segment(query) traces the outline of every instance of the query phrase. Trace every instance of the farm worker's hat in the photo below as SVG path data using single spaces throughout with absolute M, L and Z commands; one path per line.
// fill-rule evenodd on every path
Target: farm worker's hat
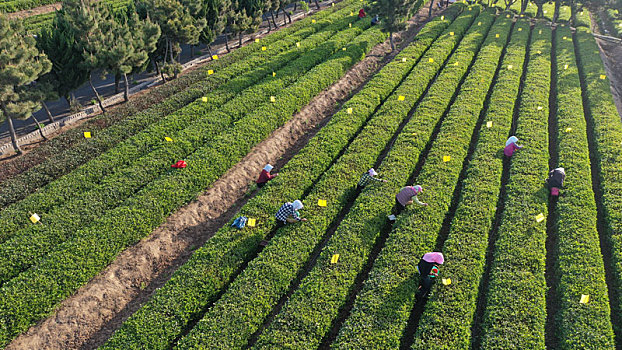
M 369 175 L 372 176 L 377 176 L 378 174 L 375 170 L 374 168 L 370 168 L 368 172 Z
M 300 200 L 296 200 L 292 203 L 294 210 L 298 210 L 303 208 L 303 205 L 301 201 Z
M 559 196 L 559 188 L 555 187 L 552 187 L 551 190 L 551 195 L 555 196 Z
M 427 262 L 441 264 L 441 266 L 444 262 L 444 257 L 442 253 L 438 252 L 429 252 L 431 253 L 426 253 L 422 258 L 423 260 Z
M 273 168 L 273 166 L 269 164 L 268 164 L 262 169 L 265 170 L 268 172 L 270 172 Z
M 513 143 L 517 143 L 518 142 L 518 138 L 516 136 L 513 136 L 509 137 L 505 144 L 506 148 L 509 145 Z

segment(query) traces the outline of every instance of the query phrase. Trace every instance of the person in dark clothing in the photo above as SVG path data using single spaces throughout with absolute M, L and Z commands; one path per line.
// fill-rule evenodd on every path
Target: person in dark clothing
M 258 179 L 256 181 L 257 185 L 259 188 L 263 187 L 266 183 L 278 175 L 279 174 L 270 174 L 270 172 L 273 168 L 273 166 L 269 164 L 267 164 L 263 169 L 260 174 Z
M 559 167 L 554 169 L 549 172 L 549 176 L 546 180 L 547 187 L 549 188 L 552 196 L 559 196 L 559 190 L 562 186 L 566 176 L 564 168 Z
M 378 15 L 375 15 L 371 21 L 371 26 L 376 25 L 380 22 L 379 17 Z
M 417 300 L 428 297 L 431 289 L 439 273 L 439 265 L 444 264 L 444 258 L 442 253 L 436 252 L 430 252 L 422 256 L 417 266 L 417 269 L 420 274 L 419 285 L 416 296 Z

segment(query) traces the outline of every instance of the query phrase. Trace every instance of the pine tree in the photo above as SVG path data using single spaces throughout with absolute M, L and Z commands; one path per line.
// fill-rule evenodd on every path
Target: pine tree
M 396 32 L 405 29 L 407 17 L 410 12 L 414 2 L 409 0 L 375 0 L 370 5 L 370 15 L 373 16 L 378 15 L 380 19 L 380 25 L 383 31 L 384 32 L 389 33 L 389 37 L 392 50 L 395 50 L 393 35 Z
M 50 84 L 58 96 L 65 98 L 68 104 L 70 92 L 80 87 L 83 83 L 87 81 L 89 73 L 83 66 L 83 60 L 82 52 L 78 47 L 71 27 L 65 17 L 65 13 L 62 9 L 57 11 L 51 27 L 44 27 L 36 39 L 38 48 L 46 54 L 48 58 L 52 63 L 52 70 L 40 78 L 40 81 Z
M 180 65 L 175 61 L 175 57 L 181 52 L 180 44 L 183 43 L 194 45 L 198 44 L 202 32 L 207 25 L 207 21 L 203 18 L 198 19 L 193 17 L 187 7 L 177 0 L 148 0 L 145 4 L 146 14 L 154 23 L 158 24 L 161 30 L 161 39 L 158 45 L 158 52 L 163 59 L 166 69 L 173 72 L 175 78 L 180 70 Z
M 99 7 L 91 0 L 64 0 L 62 5 L 64 19 L 70 27 L 78 50 L 82 52 L 82 56 L 83 60 L 80 67 L 88 72 L 88 81 L 102 112 L 106 112 L 101 98 L 92 81 L 93 72 L 102 67 L 98 59 L 101 48 L 96 41 L 100 31 L 99 24 L 101 20 L 100 5 Z
M 106 73 L 110 72 L 124 78 L 124 100 L 129 101 L 129 87 L 127 74 L 143 66 L 148 59 L 150 53 L 154 51 L 160 35 L 159 25 L 152 23 L 149 19 L 140 20 L 137 13 L 132 13 L 129 18 L 116 17 L 110 10 L 105 7 L 98 8 L 97 30 L 90 44 L 95 48 L 97 64 Z
M 0 110 L 7 121 L 14 150 L 19 154 L 23 153 L 17 142 L 17 137 L 13 124 L 13 119 L 24 119 L 30 117 L 34 111 L 40 108 L 40 95 L 38 91 L 39 87 L 33 83 L 37 78 L 51 69 L 51 64 L 47 57 L 36 48 L 35 39 L 29 36 L 23 36 L 24 30 L 20 21 L 10 21 L 0 14 Z

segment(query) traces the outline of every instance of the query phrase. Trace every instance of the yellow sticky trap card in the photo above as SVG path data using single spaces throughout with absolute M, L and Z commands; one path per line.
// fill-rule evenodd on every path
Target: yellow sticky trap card
M 454 32 L 450 32 L 449 34 L 450 36 L 454 36 Z
M 398 97 L 398 101 L 404 101 L 405 100 L 405 96 L 401 95 L 399 96 Z
M 572 131 L 572 128 L 571 127 L 567 127 L 565 130 L 566 133 L 568 133 Z
M 214 60 L 218 60 L 218 55 L 213 55 L 212 58 Z
M 350 16 L 353 16 L 355 14 L 352 12 L 350 12 Z
M 434 61 L 434 59 L 433 58 L 429 58 L 428 62 L 431 63 L 435 62 Z
M 214 74 L 214 71 L 210 69 L 209 71 L 208 69 L 208 75 L 210 75 Z
M 318 206 L 322 207 L 326 207 L 327 205 L 327 201 L 322 199 L 318 199 Z
M 331 264 L 336 264 L 338 262 L 340 255 L 338 254 L 334 254 L 331 259 Z
M 202 102 L 207 102 L 208 100 L 208 98 L 206 97 L 202 97 Z
M 562 40 L 567 40 L 567 37 L 565 36 L 563 36 Z
M 477 25 L 480 26 L 481 26 L 482 22 L 480 20 L 480 23 L 479 21 Z
M 606 79 L 606 75 L 600 75 L 600 79 L 602 80 Z
M 540 50 L 537 51 L 538 54 L 542 54 L 542 51 Z
M 487 128 L 491 128 L 493 126 L 493 122 L 492 121 L 488 121 L 486 124 Z
M 334 7 L 334 3 L 331 3 L 331 7 Z
M 542 222 L 543 220 L 544 222 L 545 216 L 541 213 L 539 214 L 535 217 L 535 218 L 538 223 Z
M 518 31 L 522 31 L 522 28 L 518 28 Z
M 447 155 L 446 155 L 444 156 L 443 157 L 443 162 L 449 162 L 451 160 L 451 156 Z
M 270 101 L 272 102 L 276 102 L 276 100 L 275 96 L 270 96 Z
M 451 284 L 452 280 L 451 282 L 451 278 L 442 278 L 442 281 L 443 285 L 447 286 Z
M 314 20 L 313 18 L 312 23 L 315 24 L 316 22 L 315 18 Z
M 301 43 L 300 42 L 296 42 L 296 46 L 299 47 L 300 47 Z
M 589 295 L 586 295 L 582 294 L 581 296 L 580 303 L 585 304 L 587 304 L 588 303 L 590 298 Z
M 91 132 L 85 132 L 83 133 L 84 137 L 85 138 L 91 138 Z
M 267 47 L 263 46 L 262 46 L 261 50 L 264 51 L 268 50 L 267 49 Z
M 441 20 L 444 20 L 444 16 L 445 15 L 441 16 Z
M 509 70 L 511 70 L 513 67 L 513 65 L 508 65 L 507 68 Z
M 257 37 L 255 40 L 255 43 L 259 43 L 260 41 L 259 37 L 258 39 Z
M 543 109 L 543 107 L 542 106 L 538 106 L 537 109 L 539 111 Z
M 352 114 L 353 113 L 353 109 L 351 108 L 347 108 L 347 114 Z
M 249 218 L 247 224 L 250 227 L 255 227 L 256 225 L 256 219 L 254 218 Z
M 272 72 L 272 76 L 275 77 L 276 76 L 276 72 Z
M 352 23 L 349 23 L 349 28 L 351 28 L 352 27 Z
M 538 34 L 542 34 L 542 30 L 539 30 Z
M 402 62 L 406 62 L 408 60 L 406 58 L 402 58 Z
M 510 17 L 509 13 L 507 16 L 506 14 L 506 18 L 510 18 Z
M 35 213 L 33 213 L 29 218 L 32 223 L 35 224 L 39 222 L 40 222 L 40 217 Z
M 345 51 L 346 51 L 346 47 L 343 47 L 342 50 Z
M 472 7 L 469 7 L 468 10 L 471 11 L 472 9 Z
M 568 69 L 569 65 L 567 64 L 563 66 L 565 67 L 564 68 L 565 70 Z
M 167 136 L 165 137 L 165 141 L 170 142 L 174 141 L 173 140 L 173 139 Z
M 495 37 L 498 38 L 501 36 L 498 34 L 496 34 Z

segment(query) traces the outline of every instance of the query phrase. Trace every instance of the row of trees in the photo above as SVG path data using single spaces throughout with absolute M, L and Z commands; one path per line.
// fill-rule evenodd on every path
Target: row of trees
M 238 38 L 241 44 L 243 34 L 256 32 L 264 16 L 268 15 L 269 29 L 278 27 L 276 17 L 282 11 L 284 23 L 292 18 L 285 8 L 296 0 L 140 0 L 133 2 L 124 11 L 114 11 L 112 5 L 94 0 L 64 0 L 61 9 L 57 11 L 51 27 L 43 29 L 39 35 L 32 37 L 24 35 L 24 29 L 19 21 L 10 21 L 0 15 L 0 90 L 0 119 L 6 119 L 14 149 L 19 154 L 23 153 L 17 142 L 13 120 L 29 118 L 42 104 L 51 122 L 55 119 L 43 101 L 64 97 L 69 104 L 71 92 L 88 81 L 102 112 L 107 112 L 99 93 L 93 83 L 93 74 L 112 75 L 117 79 L 123 78 L 125 102 L 129 99 L 128 74 L 142 71 L 151 66 L 166 80 L 166 76 L 176 78 L 181 69 L 179 58 L 182 45 L 210 44 L 222 33 Z

